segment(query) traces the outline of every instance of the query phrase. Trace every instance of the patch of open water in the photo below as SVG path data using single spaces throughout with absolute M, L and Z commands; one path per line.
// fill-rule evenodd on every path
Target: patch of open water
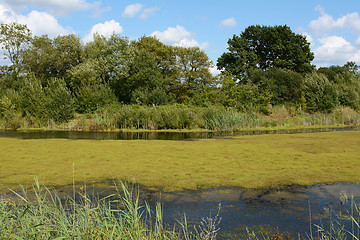
M 262 226 L 271 226 L 272 229 L 278 228 L 280 232 L 288 232 L 292 237 L 296 237 L 300 234 L 304 238 L 310 234 L 310 212 L 311 214 L 311 228 L 314 237 L 316 237 L 317 227 L 314 225 L 323 226 L 325 230 L 329 230 L 330 226 L 330 218 L 333 225 L 340 215 L 348 215 L 350 208 L 350 200 L 345 201 L 341 197 L 345 194 L 350 197 L 353 196 L 355 202 L 360 203 L 360 184 L 338 183 L 333 184 L 319 184 L 312 186 L 295 186 L 283 188 L 248 190 L 231 188 L 225 189 L 214 189 L 201 191 L 170 193 L 163 193 L 157 197 L 162 200 L 164 211 L 164 220 L 172 225 L 177 223 L 174 219 L 182 219 L 185 213 L 188 224 L 199 224 L 202 218 L 206 218 L 211 212 L 211 216 L 216 215 L 220 202 L 221 204 L 220 213 L 221 221 L 219 226 L 221 235 L 243 231 L 245 226 L 258 228 Z M 348 230 L 351 230 L 350 225 L 350 221 L 344 222 Z
M 283 134 L 306 133 L 320 132 L 341 131 L 360 131 L 360 127 L 341 127 L 337 128 L 318 128 L 278 130 L 245 130 L 243 131 L 230 133 L 226 132 L 154 132 L 122 132 L 118 131 L 110 132 L 97 132 L 75 131 L 46 131 L 42 130 L 28 131 L 0 131 L 0 137 L 9 137 L 25 139 L 43 139 L 52 138 L 75 139 L 83 139 L 106 140 L 133 140 L 137 139 L 150 140 L 184 140 L 202 138 L 208 138 L 225 137 L 247 135 L 274 134 Z

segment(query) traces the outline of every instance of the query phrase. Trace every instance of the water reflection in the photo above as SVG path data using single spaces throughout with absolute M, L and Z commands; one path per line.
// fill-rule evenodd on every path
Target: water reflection
M 177 223 L 174 219 L 182 219 L 185 213 L 189 225 L 198 223 L 211 212 L 213 217 L 217 211 L 219 202 L 221 205 L 220 216 L 222 220 L 220 224 L 221 234 L 223 236 L 227 233 L 233 233 L 239 230 L 244 230 L 241 226 L 257 227 L 267 225 L 278 229 L 282 232 L 287 232 L 297 239 L 298 233 L 305 238 L 310 231 L 309 225 L 310 221 L 309 215 L 311 210 L 312 233 L 316 233 L 317 228 L 314 225 L 324 226 L 325 229 L 329 229 L 331 217 L 334 222 L 338 213 L 346 214 L 350 208 L 350 201 L 346 202 L 340 200 L 341 193 L 346 192 L 348 196 L 354 196 L 354 200 L 359 203 L 360 201 L 360 184 L 353 184 L 337 183 L 335 184 L 320 184 L 312 186 L 299 186 L 280 189 L 253 190 L 231 189 L 218 189 L 196 192 L 162 193 L 161 197 L 164 209 L 164 220 L 172 225 Z M 349 221 L 347 223 L 348 230 L 351 230 Z
M 309 133 L 318 132 L 341 131 L 359 131 L 360 127 L 342 127 L 340 128 L 318 128 L 302 129 L 280 130 L 269 130 L 243 131 L 231 133 L 219 132 L 147 132 L 122 132 L 118 131 L 112 132 L 94 132 L 72 131 L 0 131 L 0 137 L 9 137 L 25 139 L 41 139 L 52 138 L 75 139 L 83 139 L 106 140 L 132 140 L 136 139 L 151 140 L 182 140 L 202 138 L 207 138 L 226 137 L 246 135 L 275 134 Z

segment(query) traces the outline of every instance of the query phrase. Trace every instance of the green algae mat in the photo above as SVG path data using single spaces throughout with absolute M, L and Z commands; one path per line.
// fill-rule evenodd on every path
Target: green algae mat
M 293 184 L 309 185 L 317 183 L 336 182 L 360 182 L 360 132 L 353 131 L 339 132 L 242 136 L 229 138 L 209 139 L 201 139 L 189 141 L 151 140 L 85 140 L 45 139 L 27 140 L 12 138 L 0 138 L 0 188 L 15 187 L 19 184 L 29 187 L 34 184 L 34 177 L 38 177 L 41 183 L 50 186 L 62 186 L 72 184 L 73 176 L 77 184 L 88 184 L 110 180 L 129 180 L 150 187 L 160 187 L 166 190 L 195 189 L 221 186 L 254 188 L 259 187 L 272 187 Z M 76 169 L 73 173 L 73 163 Z

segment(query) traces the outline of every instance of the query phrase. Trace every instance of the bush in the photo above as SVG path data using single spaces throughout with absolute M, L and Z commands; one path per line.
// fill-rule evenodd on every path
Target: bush
M 66 85 L 63 79 L 58 79 L 54 78 L 49 81 L 47 87 L 43 87 L 40 81 L 33 77 L 29 77 L 31 78 L 26 79 L 25 83 L 23 87 L 20 91 L 20 102 L 21 108 L 24 113 L 31 121 L 35 121 L 40 124 L 44 124 L 50 120 L 57 122 L 61 122 L 70 120 L 73 116 L 73 101 L 70 92 L 66 87 Z
M 306 110 L 309 112 L 324 112 L 329 113 L 333 111 L 338 104 L 338 97 L 335 86 L 328 79 L 324 74 L 320 74 L 315 72 L 307 75 L 305 78 L 303 89 L 306 102 Z
M 75 107 L 77 112 L 82 113 L 86 113 L 93 112 L 99 108 L 117 102 L 116 97 L 112 91 L 108 86 L 104 84 L 99 84 L 101 85 L 86 85 L 79 88 L 76 94 L 75 103 Z
M 265 71 L 263 70 L 256 70 L 252 73 L 250 78 L 253 83 L 258 85 L 261 91 L 267 91 L 271 93 L 270 103 L 276 105 L 288 103 L 298 103 L 301 97 L 301 87 L 304 80 L 302 75 L 296 72 L 286 69 L 271 68 L 271 69 Z
M 45 88 L 45 92 L 47 100 L 46 106 L 48 111 L 47 114 L 48 114 L 47 118 L 53 120 L 57 122 L 66 122 L 73 118 L 74 110 L 74 103 L 70 92 L 66 86 L 64 79 L 60 79 L 52 78 L 48 84 L 48 87 Z

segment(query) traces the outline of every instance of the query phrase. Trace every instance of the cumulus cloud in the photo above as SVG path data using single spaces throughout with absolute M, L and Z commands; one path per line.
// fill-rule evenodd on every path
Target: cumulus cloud
M 168 29 L 162 32 L 158 31 L 156 31 L 151 34 L 151 36 L 155 36 L 161 41 L 166 44 L 173 45 L 175 45 L 179 43 L 183 40 L 186 40 L 191 41 L 194 34 L 189 32 L 182 26 L 177 25 L 174 29 L 174 27 L 168 27 Z
M 349 13 L 337 18 L 334 17 L 326 13 L 324 8 L 319 5 L 315 9 L 320 12 L 320 17 L 310 22 L 309 27 L 311 31 L 314 35 L 320 35 L 321 37 L 315 40 L 309 34 L 305 33 L 304 34 L 314 47 L 313 51 L 315 56 L 314 63 L 319 66 L 342 65 L 349 61 L 360 62 L 360 37 L 358 37 L 360 33 L 360 17 L 358 12 Z M 344 32 L 348 39 L 357 39 L 350 42 L 344 38 Z M 312 38 L 308 38 L 309 35 Z
M 125 8 L 122 14 L 122 16 L 126 18 L 130 18 L 134 17 L 140 12 L 143 7 L 143 5 L 141 4 L 132 4 L 125 7 Z
M 123 17 L 126 18 L 132 18 L 136 16 L 137 16 L 141 19 L 146 19 L 154 15 L 157 10 L 159 9 L 158 7 L 146 8 L 144 10 L 144 5 L 140 4 L 136 3 L 138 4 L 133 4 L 126 6 L 122 14 Z M 142 12 L 139 16 L 138 14 L 142 11 Z
M 121 34 L 123 31 L 122 25 L 114 20 L 110 20 L 112 21 L 107 21 L 103 23 L 99 23 L 93 26 L 89 34 L 83 38 L 84 43 L 85 42 L 89 42 L 93 40 L 93 38 L 94 34 L 98 34 L 106 37 L 110 37 L 113 34 Z
M 221 22 L 221 26 L 225 28 L 232 28 L 236 26 L 237 24 L 236 20 L 234 19 L 236 18 L 229 18 L 227 19 L 226 19 Z
M 92 3 L 85 0 L 1 0 L 0 2 L 9 6 L 13 9 L 26 9 L 30 5 L 36 6 L 42 8 L 49 9 L 52 14 L 59 15 L 69 14 L 67 13 L 73 12 L 91 9 L 95 9 L 98 14 L 105 11 L 109 9 L 100 9 L 100 2 L 94 2 Z
M 74 32 L 69 28 L 65 28 L 58 23 L 57 19 L 53 16 L 45 12 L 33 11 L 26 15 L 17 14 L 12 10 L 0 4 L 0 22 L 7 23 L 13 22 L 17 22 L 21 24 L 26 24 L 31 31 L 32 31 L 34 35 L 41 35 L 46 34 L 50 37 L 55 37 L 59 35 L 64 35 Z
M 152 7 L 154 8 L 148 8 L 144 9 L 143 13 L 140 15 L 140 19 L 146 19 L 154 15 L 155 13 L 158 9 L 157 7 Z
M 194 37 L 195 34 L 189 32 L 182 26 L 177 25 L 176 27 L 168 27 L 168 29 L 162 32 L 158 31 L 153 32 L 150 36 L 154 36 L 157 38 L 162 42 L 166 44 L 174 46 L 187 47 L 199 47 L 204 50 L 205 50 L 209 47 L 209 43 L 208 42 L 200 43 L 195 40 Z
M 321 12 L 321 16 L 317 19 L 310 22 L 309 27 L 314 33 L 318 35 L 324 32 L 332 31 L 342 29 L 350 29 L 355 33 L 360 33 L 360 17 L 358 12 L 350 13 L 337 19 L 335 19 L 330 15 L 326 13 L 324 9 L 319 6 L 316 9 Z
M 328 36 L 321 38 L 317 41 L 322 45 L 314 50 L 315 57 L 314 61 L 320 65 L 342 65 L 349 61 L 360 62 L 360 50 L 347 41 L 343 37 L 337 36 Z

